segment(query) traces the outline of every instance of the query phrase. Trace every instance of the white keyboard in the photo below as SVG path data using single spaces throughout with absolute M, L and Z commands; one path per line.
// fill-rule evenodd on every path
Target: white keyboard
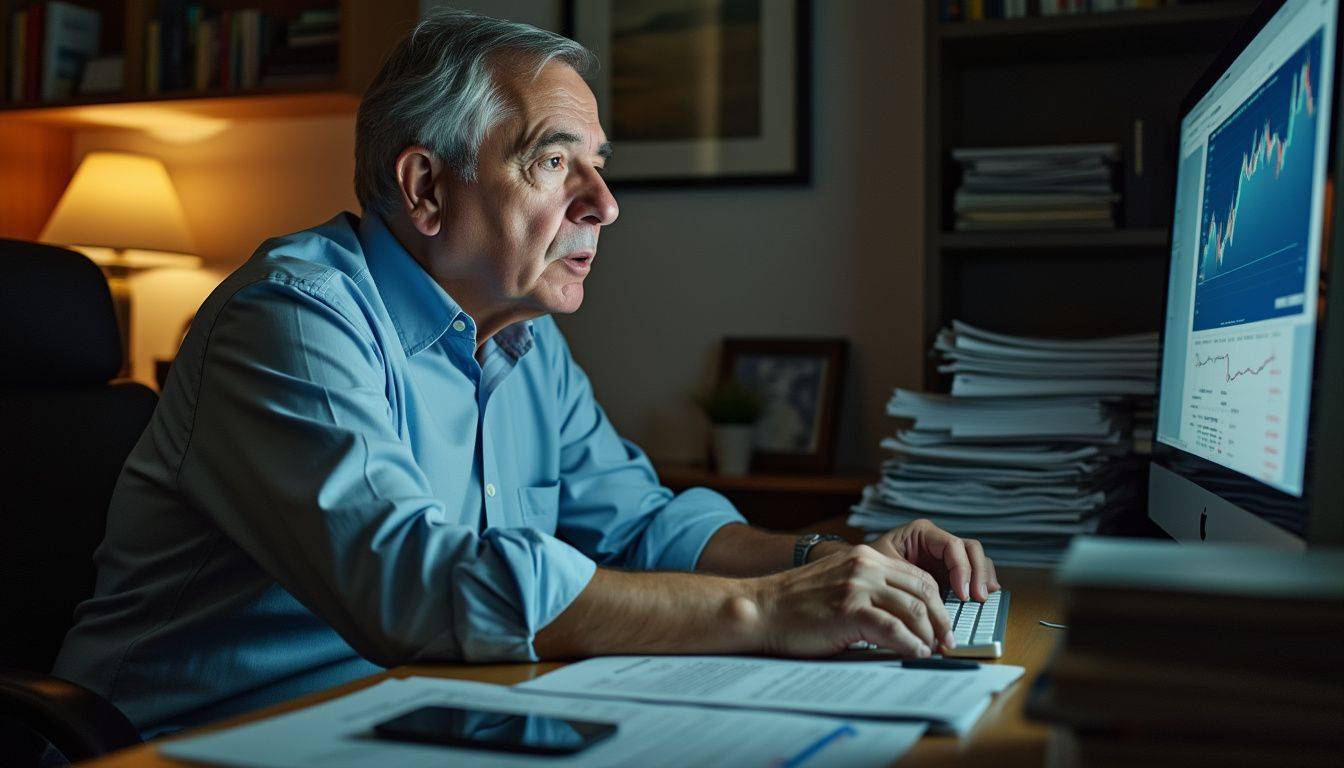
M 998 658 L 1002 656 L 1010 597 L 1010 593 L 1002 590 L 992 593 L 984 604 L 973 601 L 962 602 L 949 590 L 944 595 L 944 606 L 953 624 L 953 632 L 958 648 L 941 653 L 945 657 L 982 658 Z M 852 645 L 846 653 L 848 658 L 867 658 L 871 655 L 880 656 L 891 652 L 870 643 L 861 641 Z
M 946 657 L 999 658 L 1002 654 L 1010 596 L 1008 592 L 1001 590 L 990 594 L 986 602 L 982 604 L 973 600 L 964 602 L 960 600 L 949 590 L 945 595 L 944 606 L 953 624 L 953 632 L 957 645 L 955 649 L 942 652 Z

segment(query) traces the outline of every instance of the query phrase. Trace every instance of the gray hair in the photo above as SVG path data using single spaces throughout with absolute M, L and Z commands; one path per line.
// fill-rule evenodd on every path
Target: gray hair
M 400 195 L 394 174 L 394 160 L 405 147 L 418 144 L 432 151 L 467 182 L 475 179 L 479 149 L 488 131 L 511 113 L 512 106 L 499 91 L 492 71 L 499 63 L 498 55 L 508 54 L 509 62 L 534 67 L 534 76 L 553 60 L 567 64 L 584 76 L 596 61 L 590 51 L 577 42 L 532 26 L 452 9 L 429 10 L 424 19 L 392 50 L 362 98 L 356 121 L 355 158 L 355 190 L 364 211 L 389 216 L 396 208 Z

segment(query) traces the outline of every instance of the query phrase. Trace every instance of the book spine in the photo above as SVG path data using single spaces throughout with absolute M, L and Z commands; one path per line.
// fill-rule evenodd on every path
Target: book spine
M 147 22 L 145 36 L 145 81 L 144 86 L 147 94 L 156 94 L 160 92 L 160 80 L 161 58 L 160 54 L 161 40 L 161 21 L 154 19 Z
M 230 58 L 232 13 L 227 9 L 222 11 L 217 19 L 216 39 L 218 75 L 218 87 L 225 90 L 233 88 L 230 70 Z
M 25 81 L 25 66 L 26 60 L 25 45 L 27 33 L 27 11 L 18 11 L 12 15 L 11 36 L 10 64 L 9 99 L 16 102 L 22 100 Z
M 42 59 L 42 42 L 44 37 L 45 23 L 45 2 L 31 7 L 28 19 L 27 38 L 25 42 L 26 68 L 25 99 L 31 101 L 38 101 L 40 97 L 42 73 L 41 69 Z
M 969 21 L 979 21 L 985 19 L 985 0 L 966 0 L 966 19 Z
M 186 6 L 184 10 L 184 23 L 182 39 L 183 87 L 195 90 L 199 74 L 197 70 L 199 30 L 201 9 L 199 5 L 192 3 Z

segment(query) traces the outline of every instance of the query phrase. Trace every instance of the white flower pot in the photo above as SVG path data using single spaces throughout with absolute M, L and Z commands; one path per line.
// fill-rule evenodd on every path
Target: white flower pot
M 713 430 L 713 452 L 717 473 L 724 475 L 746 475 L 749 470 L 752 451 L 753 426 L 749 425 L 714 425 Z

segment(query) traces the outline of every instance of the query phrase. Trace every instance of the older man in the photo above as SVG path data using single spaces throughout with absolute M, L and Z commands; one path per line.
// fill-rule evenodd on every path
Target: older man
M 398 45 L 365 95 L 356 124 L 356 187 L 364 215 L 341 214 L 319 227 L 268 241 L 204 303 L 183 345 L 156 413 L 123 470 L 111 504 L 106 540 L 98 552 L 97 595 L 80 607 L 55 672 L 103 693 L 148 732 L 197 723 L 412 661 L 499 661 L 625 652 L 714 652 L 822 656 L 861 640 L 918 656 L 954 642 L 932 573 L 962 595 L 982 599 L 999 585 L 981 547 L 920 522 L 890 532 L 868 547 L 767 533 L 746 526 L 726 499 L 701 488 L 675 496 L 661 486 L 644 455 L 613 430 L 549 314 L 579 309 L 602 227 L 615 221 L 619 209 L 601 175 L 610 153 L 584 72 L 590 55 L 574 42 L 534 28 L 458 12 L 432 14 Z

